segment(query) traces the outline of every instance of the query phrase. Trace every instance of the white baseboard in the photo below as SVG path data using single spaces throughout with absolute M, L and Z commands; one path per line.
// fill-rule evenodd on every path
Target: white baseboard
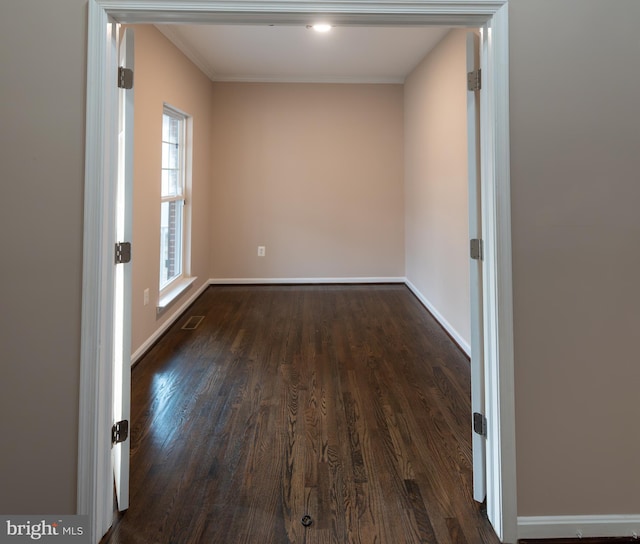
M 236 284 L 349 284 L 394 283 L 405 283 L 405 277 L 321 277 L 315 277 L 313 278 L 213 278 L 209 280 L 209 284 L 213 285 Z
M 206 281 L 202 286 L 193 293 L 183 304 L 176 308 L 169 318 L 131 355 L 131 364 L 134 365 L 146 352 L 175 322 L 182 314 L 204 291 L 210 285 Z
M 518 539 L 573 538 L 636 537 L 640 534 L 640 514 L 638 515 L 611 515 L 589 516 L 530 516 L 518 517 Z
M 466 354 L 470 357 L 471 351 L 470 345 L 446 319 L 442 315 L 433 305 L 417 288 L 412 282 L 405 278 L 404 282 L 407 286 L 436 319 L 455 341 Z

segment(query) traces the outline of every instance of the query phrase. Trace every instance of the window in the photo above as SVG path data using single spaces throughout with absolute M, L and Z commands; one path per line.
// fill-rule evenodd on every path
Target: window
M 161 297 L 174 287 L 177 282 L 188 275 L 187 247 L 188 231 L 187 213 L 185 209 L 187 186 L 187 158 L 186 154 L 187 118 L 184 114 L 165 106 L 163 113 L 162 132 L 161 207 L 160 240 L 160 276 L 159 285 Z

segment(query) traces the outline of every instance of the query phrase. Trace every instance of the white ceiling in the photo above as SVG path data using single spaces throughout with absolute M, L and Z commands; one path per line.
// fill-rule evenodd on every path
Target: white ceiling
M 410 27 L 389 27 L 337 26 L 327 33 L 318 33 L 304 26 L 236 25 L 156 25 L 166 36 L 213 81 L 344 82 L 367 83 L 402 83 L 408 74 L 444 36 L 451 28 L 434 26 Z

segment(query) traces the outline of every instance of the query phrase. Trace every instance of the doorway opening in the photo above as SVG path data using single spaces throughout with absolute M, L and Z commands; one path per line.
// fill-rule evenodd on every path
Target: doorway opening
M 106 90 L 114 53 L 109 49 L 107 33 L 109 17 L 121 23 L 192 22 L 304 22 L 308 19 L 307 2 L 288 3 L 266 2 L 258 8 L 240 1 L 230 12 L 227 2 L 200 2 L 196 9 L 175 1 L 145 3 L 102 1 L 89 2 L 89 35 L 85 223 L 85 275 L 83 285 L 83 310 L 80 443 L 79 450 L 78 510 L 91 516 L 93 534 L 99 538 L 110 521 L 112 504 L 104 496 L 105 485 L 110 489 L 111 480 L 108 431 L 112 424 L 105 403 L 112 385 L 109 377 L 112 337 L 109 320 L 114 308 L 109 300 L 109 287 L 112 283 L 112 217 L 115 206 L 109 166 L 114 150 L 109 150 L 104 134 L 114 114 L 112 98 Z M 362 3 L 345 3 L 339 12 L 330 12 L 333 19 L 344 24 L 427 24 L 484 26 L 487 30 L 485 79 L 487 86 L 482 109 L 484 119 L 481 138 L 485 215 L 490 223 L 485 238 L 488 290 L 485 294 L 488 311 L 486 342 L 487 366 L 487 419 L 493 435 L 488 445 L 488 513 L 499 537 L 505 541 L 514 540 L 516 521 L 514 467 L 513 359 L 512 346 L 510 227 L 509 206 L 507 16 L 506 1 L 486 2 L 470 1 L 462 5 L 458 2 L 442 3 L 435 7 L 426 1 L 415 3 L 410 9 L 391 2 L 363 7 Z

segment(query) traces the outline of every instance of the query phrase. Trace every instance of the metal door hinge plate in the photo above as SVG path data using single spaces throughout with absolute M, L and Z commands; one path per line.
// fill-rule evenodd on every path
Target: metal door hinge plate
M 470 242 L 470 255 L 471 259 L 478 260 L 483 260 L 483 241 L 480 239 L 471 239 Z
M 121 89 L 129 90 L 133 88 L 133 70 L 123 67 L 118 67 L 118 88 L 123 88 Z
M 118 444 L 127 440 L 129 432 L 129 422 L 125 419 L 114 424 L 112 428 L 112 445 Z
M 120 242 L 115 244 L 115 263 L 120 264 L 129 263 L 131 260 L 131 242 Z
M 486 417 L 482 414 L 475 412 L 473 415 L 473 429 L 475 433 L 485 437 L 487 436 L 487 421 Z
M 467 87 L 469 91 L 477 91 L 481 90 L 481 70 L 479 69 L 474 71 L 467 73 Z

